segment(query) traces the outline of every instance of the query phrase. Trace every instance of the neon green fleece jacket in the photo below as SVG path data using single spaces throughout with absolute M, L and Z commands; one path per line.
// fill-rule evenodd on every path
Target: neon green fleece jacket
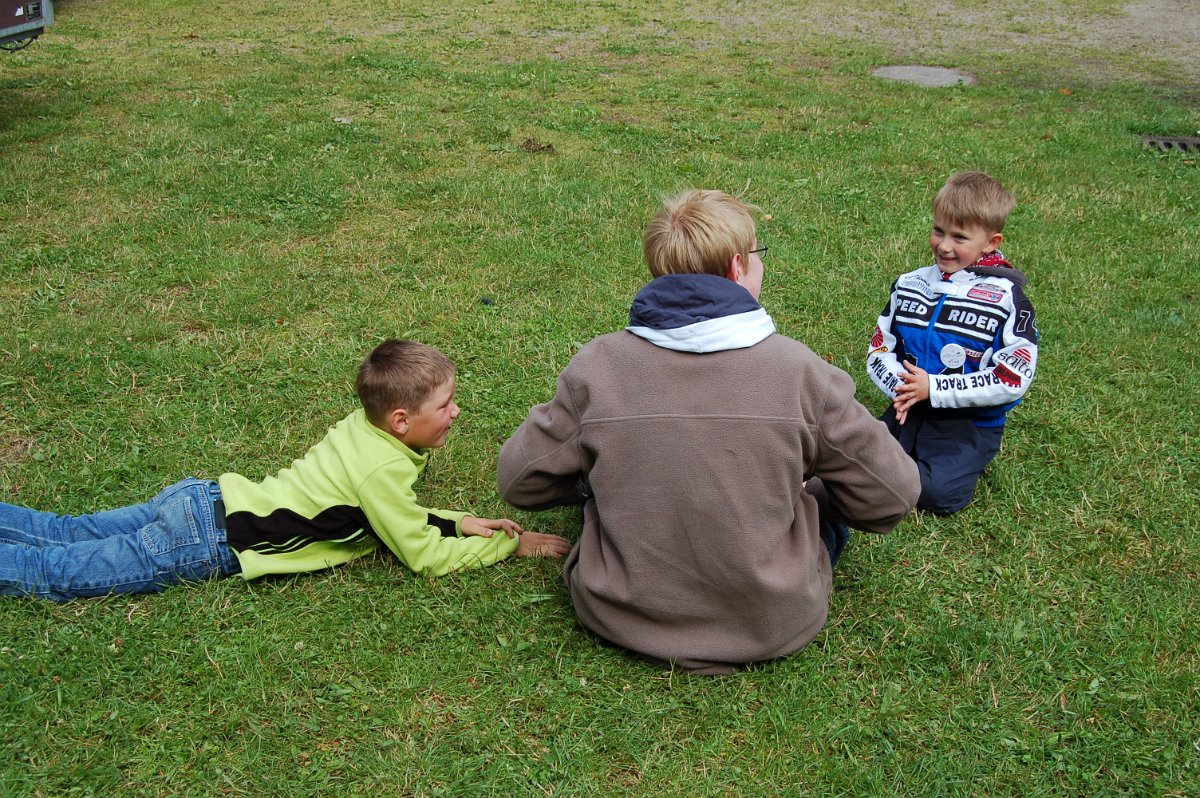
M 418 501 L 413 486 L 427 465 L 428 452 L 414 450 L 369 422 L 361 408 L 336 424 L 302 459 L 257 483 L 233 472 L 218 478 L 225 506 L 228 543 L 239 559 L 244 579 L 252 579 L 268 574 L 305 572 L 339 565 L 374 551 L 381 541 L 415 572 L 442 575 L 455 570 L 492 564 L 514 553 L 519 541 L 499 531 L 490 538 L 461 535 L 461 520 L 467 513 L 424 508 Z

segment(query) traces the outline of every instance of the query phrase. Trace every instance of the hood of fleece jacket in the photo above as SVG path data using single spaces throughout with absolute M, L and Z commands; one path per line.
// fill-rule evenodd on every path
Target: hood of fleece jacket
M 711 274 L 672 274 L 655 278 L 638 293 L 631 307 L 628 331 L 660 347 L 680 351 L 702 353 L 748 348 L 760 342 L 775 332 L 773 320 L 746 289 L 729 279 Z

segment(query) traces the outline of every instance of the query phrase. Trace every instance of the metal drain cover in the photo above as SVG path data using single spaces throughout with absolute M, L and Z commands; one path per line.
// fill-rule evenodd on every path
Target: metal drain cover
M 1175 137 L 1142 135 L 1141 139 L 1146 146 L 1164 151 L 1170 151 L 1174 150 L 1200 152 L 1200 137 Z
M 873 76 L 887 79 L 916 84 L 928 87 L 947 87 L 957 85 L 968 85 L 975 82 L 975 78 L 971 75 L 956 69 L 911 65 L 909 66 L 890 66 L 880 67 L 872 71 Z

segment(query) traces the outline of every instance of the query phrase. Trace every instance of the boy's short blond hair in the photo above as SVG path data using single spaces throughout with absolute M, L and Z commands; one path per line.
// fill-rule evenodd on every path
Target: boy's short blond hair
M 726 193 L 714 190 L 689 190 L 663 201 L 659 211 L 646 229 L 643 239 L 643 252 L 646 263 L 653 275 L 700 273 L 728 276 L 732 257 L 740 253 L 745 259 L 756 244 L 756 228 L 751 212 L 753 207 Z
M 410 340 L 388 339 L 377 346 L 363 361 L 358 372 L 355 388 L 369 420 L 376 426 L 385 427 L 388 414 L 399 407 L 415 414 L 437 388 L 455 375 L 454 363 L 436 348 Z
M 967 171 L 954 174 L 939 191 L 933 201 L 933 214 L 942 216 L 951 224 L 980 227 L 991 233 L 998 233 L 1003 231 L 1007 218 L 1015 206 L 1015 197 L 996 180 L 985 173 L 977 171 Z

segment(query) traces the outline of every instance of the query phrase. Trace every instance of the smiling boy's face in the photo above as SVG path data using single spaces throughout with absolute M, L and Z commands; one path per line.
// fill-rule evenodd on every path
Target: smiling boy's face
M 406 414 L 403 423 L 403 430 L 395 436 L 412 449 L 438 448 L 444 445 L 453 422 L 460 415 L 460 409 L 454 400 L 455 379 L 452 377 L 435 389 L 417 411 Z
M 974 225 L 964 225 L 952 223 L 941 214 L 935 214 L 934 221 L 930 236 L 929 243 L 939 269 L 946 274 L 953 274 L 975 264 L 984 255 L 995 251 L 1003 239 L 1002 234 Z

